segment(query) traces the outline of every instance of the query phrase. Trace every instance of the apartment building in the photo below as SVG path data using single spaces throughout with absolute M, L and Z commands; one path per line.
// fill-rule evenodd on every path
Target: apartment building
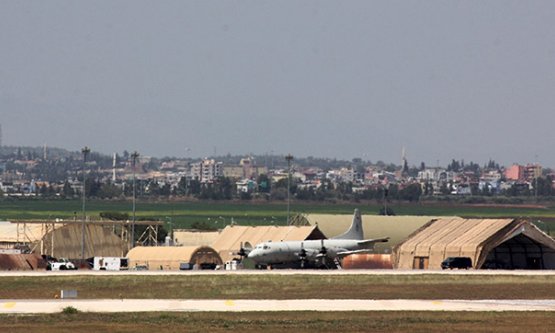
M 208 183 L 212 182 L 219 177 L 223 176 L 223 162 L 217 162 L 213 159 L 205 159 L 200 162 L 191 164 L 191 174 L 192 178 L 198 180 L 202 183 Z

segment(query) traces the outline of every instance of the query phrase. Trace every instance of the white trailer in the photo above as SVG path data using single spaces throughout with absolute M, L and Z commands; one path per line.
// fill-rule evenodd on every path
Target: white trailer
M 94 257 L 93 270 L 104 270 L 111 271 L 128 270 L 128 258 L 118 257 Z

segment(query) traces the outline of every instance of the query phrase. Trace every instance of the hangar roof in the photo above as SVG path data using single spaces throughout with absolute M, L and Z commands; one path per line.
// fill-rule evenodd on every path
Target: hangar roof
M 127 257 L 131 260 L 181 260 L 187 262 L 197 250 L 202 247 L 194 246 L 161 246 L 153 247 L 139 246 L 135 247 L 128 252 Z
M 438 218 L 429 216 L 389 216 L 367 215 L 362 215 L 362 221 L 365 240 L 366 239 L 386 237 L 391 237 L 388 243 L 377 243 L 375 246 L 375 253 L 391 253 L 391 248 L 395 245 L 403 241 L 413 232 L 430 221 Z M 304 217 L 310 225 L 317 225 L 320 230 L 329 238 L 337 236 L 346 231 L 352 223 L 353 214 L 340 214 L 336 215 L 322 214 L 308 214 Z
M 12 243 L 12 245 L 18 243 L 30 243 L 36 246 L 31 248 L 34 252 L 41 250 L 43 254 L 47 254 L 56 257 L 72 258 L 81 258 L 82 226 L 76 223 L 47 223 L 43 221 L 42 223 L 29 223 L 20 221 L 18 222 L 0 222 L 0 243 Z M 110 227 L 93 223 L 87 223 L 85 237 L 85 257 L 98 256 L 121 256 L 127 246 L 120 237 L 116 235 Z M 39 241 L 43 241 L 40 250 L 38 247 Z
M 44 235 L 45 231 L 42 225 L 38 224 L 15 223 L 13 222 L 0 222 L 0 242 L 7 243 L 29 242 L 33 242 L 41 240 Z
M 198 231 L 183 229 L 175 229 L 173 232 L 173 236 L 175 243 L 184 246 L 194 246 L 209 245 L 213 243 L 219 236 L 220 232 L 216 231 Z

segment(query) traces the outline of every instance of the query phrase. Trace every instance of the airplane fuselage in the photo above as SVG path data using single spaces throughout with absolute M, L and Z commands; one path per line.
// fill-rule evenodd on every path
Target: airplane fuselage
M 358 240 L 329 239 L 327 240 L 311 240 L 301 241 L 266 242 L 259 244 L 249 253 L 248 258 L 252 260 L 259 265 L 270 265 L 295 262 L 299 262 L 304 249 L 304 253 L 307 262 L 311 262 L 315 261 L 325 253 L 325 257 L 336 257 L 338 253 L 345 251 L 350 251 L 369 248 L 368 246 L 360 246 Z

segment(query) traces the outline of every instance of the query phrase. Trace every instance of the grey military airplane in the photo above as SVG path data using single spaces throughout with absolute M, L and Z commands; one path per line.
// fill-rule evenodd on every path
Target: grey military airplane
M 353 221 L 349 229 L 344 233 L 330 239 L 296 241 L 264 242 L 255 246 L 247 255 L 258 267 L 297 267 L 304 268 L 313 267 L 320 268 L 324 267 L 331 268 L 335 266 L 340 268 L 340 260 L 344 257 L 351 254 L 372 252 L 375 243 L 380 242 L 387 242 L 390 237 L 373 239 L 363 239 L 363 233 L 361 216 L 359 210 L 355 208 Z

